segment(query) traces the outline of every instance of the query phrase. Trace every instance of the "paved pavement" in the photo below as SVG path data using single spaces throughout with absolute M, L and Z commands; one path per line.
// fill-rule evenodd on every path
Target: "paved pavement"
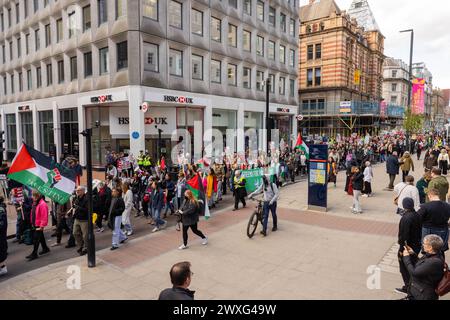
M 343 174 L 338 175 L 338 188 L 330 187 L 329 194 L 330 211 L 326 213 L 306 212 L 306 183 L 302 182 L 283 189 L 279 205 L 279 230 L 264 238 L 258 234 L 252 239 L 247 238 L 245 232 L 248 219 L 252 211 L 251 207 L 234 213 L 227 209 L 213 215 L 208 221 L 201 221 L 199 227 L 209 238 L 209 245 L 202 246 L 199 239 L 190 233 L 190 249 L 183 251 L 176 250 L 181 242 L 181 234 L 172 227 L 160 233 L 146 235 L 132 240 L 116 251 L 102 250 L 97 253 L 97 268 L 90 269 L 86 267 L 86 258 L 76 258 L 55 263 L 12 278 L 0 283 L 0 299 L 156 299 L 161 290 L 170 286 L 168 271 L 173 264 L 180 261 L 191 261 L 194 274 L 191 289 L 197 291 L 196 299 L 397 299 L 402 297 L 393 293 L 393 289 L 402 283 L 395 257 L 396 248 L 395 244 L 399 218 L 395 213 L 391 192 L 382 191 L 388 182 L 382 165 L 375 168 L 374 198 L 363 198 L 364 215 L 354 215 L 350 213 L 351 197 L 345 196 L 343 190 Z M 69 290 L 66 284 L 70 275 L 66 270 L 71 266 L 78 266 L 80 270 L 81 290 Z

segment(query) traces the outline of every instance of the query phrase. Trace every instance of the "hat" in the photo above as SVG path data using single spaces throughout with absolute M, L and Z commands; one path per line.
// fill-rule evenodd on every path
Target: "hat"
M 404 209 L 407 210 L 414 210 L 415 206 L 414 207 L 414 202 L 412 198 L 405 198 L 404 200 L 403 198 L 403 202 L 402 204 Z

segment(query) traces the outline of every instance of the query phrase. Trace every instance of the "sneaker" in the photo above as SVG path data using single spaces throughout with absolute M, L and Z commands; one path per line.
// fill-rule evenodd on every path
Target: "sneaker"
M 96 232 L 99 233 L 100 233 L 104 232 L 104 228 L 103 227 L 101 228 L 97 228 Z
M 267 236 L 266 232 L 264 231 L 262 231 L 259 233 L 265 237 Z
M 121 244 L 125 243 L 128 239 L 129 238 L 126 238 L 121 241 L 120 242 Z
M 50 249 L 46 248 L 48 249 L 43 250 L 39 252 L 39 255 L 43 255 L 49 253 L 50 251 Z
M 113 251 L 119 248 L 118 246 L 113 246 L 109 249 L 112 251 Z
M 177 231 L 181 231 L 180 228 L 180 227 L 177 223 L 176 230 Z
M 164 221 L 164 222 L 160 227 L 160 229 L 162 229 L 166 228 L 168 223 L 166 222 L 168 221 Z
M 232 211 L 237 211 L 239 209 L 233 208 Z
M 83 256 L 87 254 L 89 252 L 86 250 L 84 250 L 79 253 L 81 257 L 82 256 Z
M 129 231 L 125 234 L 128 236 L 131 236 L 133 233 L 133 231 Z
M 276 226 L 275 225 L 272 229 L 272 232 L 276 232 L 278 230 Z
M 394 292 L 401 294 L 407 294 L 407 290 L 406 287 L 401 287 L 403 288 L 395 288 Z
M 61 243 L 57 243 L 59 242 L 52 244 L 51 247 L 54 247 L 61 246 Z
M 182 250 L 184 250 L 188 248 L 188 246 L 186 246 L 183 244 L 177 249 Z
M 368 198 L 369 196 L 370 195 L 364 194 L 363 193 L 362 197 Z
M 38 255 L 36 254 L 32 254 L 26 257 L 28 260 L 28 261 L 32 261 L 38 258 Z
M 160 229 L 159 227 L 155 227 L 152 231 L 152 233 L 158 232 Z
M 1 267 L 0 270 L 0 276 L 6 275 L 8 271 L 7 270 L 6 264 L 5 266 Z
M 77 251 L 77 253 L 81 253 L 83 249 L 81 248 L 80 247 Z
M 208 239 L 206 236 L 202 241 L 201 245 L 202 244 L 203 245 L 207 245 L 208 243 Z

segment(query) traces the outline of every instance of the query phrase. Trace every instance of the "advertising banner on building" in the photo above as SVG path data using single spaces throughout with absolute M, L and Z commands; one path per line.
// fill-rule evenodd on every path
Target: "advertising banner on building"
M 411 109 L 413 114 L 422 114 L 425 112 L 424 95 L 425 83 L 425 79 L 421 78 L 417 78 L 412 81 L 412 90 Z
M 383 121 L 386 117 L 387 109 L 387 105 L 386 101 L 381 101 L 380 104 L 380 116 L 382 120 L 383 118 Z
M 350 101 L 341 101 L 340 104 L 340 113 L 351 113 L 352 111 L 352 102 Z
M 356 85 L 360 85 L 361 73 L 362 72 L 358 69 L 356 69 L 354 73 L 354 84 Z

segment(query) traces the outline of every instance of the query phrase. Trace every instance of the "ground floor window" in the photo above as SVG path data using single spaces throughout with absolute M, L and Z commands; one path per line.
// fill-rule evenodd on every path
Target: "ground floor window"
M 49 149 L 51 144 L 54 144 L 54 133 L 53 112 L 51 111 L 41 111 L 43 112 L 39 112 L 39 121 L 40 143 L 40 151 L 45 153 L 49 153 Z
M 72 155 L 75 157 L 79 158 L 79 132 L 78 117 L 78 113 L 77 109 L 68 109 L 60 111 L 61 137 L 62 151 L 64 159 L 67 155 Z
M 8 160 L 12 160 L 15 155 L 17 151 L 17 139 L 16 122 L 16 118 L 15 114 L 6 114 L 6 122 L 7 144 L 7 158 Z
M 90 107 L 86 108 L 86 128 L 92 128 L 92 166 L 103 166 L 105 162 L 105 158 L 108 151 L 112 150 L 117 151 L 113 145 L 110 132 L 110 128 L 109 113 L 110 109 L 108 106 L 103 107 Z
M 21 130 L 22 140 L 28 145 L 32 147 L 34 146 L 33 129 L 33 116 L 31 112 L 25 112 L 27 113 L 22 113 L 20 114 L 21 126 Z
M 282 139 L 288 146 L 290 146 L 292 129 L 292 116 L 286 115 L 271 115 L 271 117 L 274 121 L 274 125 L 275 125 L 274 129 L 278 129 L 279 131 L 279 137 L 281 143 Z
M 188 131 L 191 138 L 190 155 L 194 157 L 194 160 L 199 159 L 203 156 L 203 145 L 201 149 L 202 152 L 198 154 L 195 154 L 194 141 L 194 134 L 203 136 L 203 131 L 204 123 L 203 125 L 204 118 L 204 114 L 203 109 L 198 108 L 178 107 L 177 110 L 177 129 L 180 130 L 184 129 Z M 184 136 L 182 134 L 179 138 L 180 142 L 185 141 L 188 139 Z M 188 150 L 184 144 L 183 150 Z M 195 122 L 199 123 L 196 126 Z M 186 153 L 186 151 L 183 152 Z
M 237 148 L 237 138 L 235 135 L 232 144 L 230 140 L 231 136 L 227 136 L 227 129 L 235 130 L 234 131 L 236 134 L 237 124 L 237 111 L 233 110 L 229 110 L 213 109 L 212 128 L 218 130 L 222 133 L 223 145 L 224 149 L 228 147 L 230 148 L 229 152 L 236 152 Z M 223 151 L 221 149 L 220 153 Z
M 255 112 L 250 112 L 248 111 L 244 113 L 244 120 L 245 142 L 245 150 L 257 151 L 260 147 L 260 143 L 259 138 L 261 132 L 260 132 L 263 127 L 263 113 Z

